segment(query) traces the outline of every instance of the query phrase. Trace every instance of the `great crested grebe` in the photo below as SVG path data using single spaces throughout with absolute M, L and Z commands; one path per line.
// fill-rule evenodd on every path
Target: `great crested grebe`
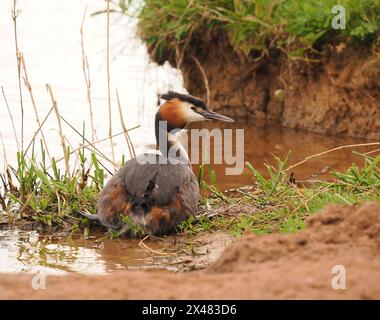
M 156 142 L 161 154 L 146 153 L 128 161 L 110 180 L 103 189 L 100 195 L 97 214 L 82 214 L 92 220 L 97 220 L 103 225 L 110 229 L 123 233 L 128 232 L 132 223 L 139 226 L 145 234 L 162 235 L 170 232 L 183 221 L 196 214 L 198 205 L 199 195 L 198 181 L 192 170 L 188 155 L 178 140 L 173 138 L 173 131 L 184 128 L 188 123 L 214 119 L 227 122 L 233 122 L 234 120 L 218 113 L 211 111 L 206 103 L 200 99 L 190 95 L 170 91 L 160 96 L 165 102 L 160 107 L 155 117 L 155 130 Z M 181 150 L 181 157 L 176 158 L 176 161 L 171 161 L 170 154 L 171 147 L 175 150 Z

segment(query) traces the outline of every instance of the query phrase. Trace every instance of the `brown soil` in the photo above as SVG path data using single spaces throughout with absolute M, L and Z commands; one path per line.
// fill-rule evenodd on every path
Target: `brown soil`
M 248 56 L 235 51 L 228 41 L 228 37 L 220 31 L 206 31 L 193 36 L 186 48 L 180 67 L 184 76 L 185 86 L 190 93 L 206 99 L 205 80 L 194 59 L 199 61 L 207 77 L 210 90 L 210 105 L 215 109 L 236 118 L 254 118 L 261 122 L 265 120 L 275 120 L 288 127 L 305 129 L 311 131 L 329 134 L 341 134 L 370 139 L 380 139 L 380 49 L 363 46 L 338 44 L 325 47 L 323 55 L 313 55 L 319 62 L 307 62 L 303 60 L 289 60 L 283 51 L 269 50 L 265 56 L 257 61 L 259 53 L 253 52 Z M 169 52 L 165 57 L 174 66 L 178 65 L 179 58 Z M 280 89 L 284 92 L 283 102 L 275 98 L 275 92 Z
M 251 299 L 261 298 L 265 299 L 322 298 L 380 299 L 380 204 L 369 202 L 359 207 L 351 206 L 330 206 L 320 213 L 307 219 L 307 229 L 296 234 L 280 235 L 276 234 L 263 236 L 249 235 L 235 242 L 224 252 L 217 262 L 204 271 L 176 274 L 154 271 L 129 271 L 119 272 L 105 276 L 85 276 L 77 274 L 62 277 L 48 276 L 45 290 L 35 290 L 31 288 L 31 275 L 2 275 L 0 279 L 0 298 L 16 299 L 21 298 L 44 299 L 48 298 L 61 299 L 73 298 L 104 299 L 218 299 L 234 298 Z M 346 271 L 346 290 L 336 290 L 331 287 L 332 274 L 331 270 L 334 265 L 343 265 Z

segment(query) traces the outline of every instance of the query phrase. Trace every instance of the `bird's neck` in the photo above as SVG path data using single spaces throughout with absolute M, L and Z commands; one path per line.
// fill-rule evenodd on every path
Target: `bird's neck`
M 155 121 L 155 131 L 156 143 L 159 149 L 163 156 L 168 157 L 176 157 L 189 163 L 189 158 L 187 153 L 184 147 L 180 141 L 178 136 L 175 133 L 176 128 L 171 128 L 169 124 L 166 121 L 162 120 L 158 114 L 156 114 Z

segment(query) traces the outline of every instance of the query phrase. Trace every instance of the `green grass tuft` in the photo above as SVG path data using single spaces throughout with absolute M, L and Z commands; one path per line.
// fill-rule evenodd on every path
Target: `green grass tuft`
M 141 37 L 152 50 L 153 56 L 160 60 L 168 50 L 173 50 L 184 47 L 194 34 L 199 33 L 203 34 L 205 29 L 210 30 L 214 29 L 225 30 L 232 45 L 248 54 L 252 50 L 265 50 L 272 47 L 284 49 L 288 52 L 289 57 L 295 57 L 303 55 L 304 51 L 311 48 L 318 43 L 330 42 L 335 40 L 346 41 L 352 40 L 368 43 L 372 42 L 378 38 L 380 29 L 380 0 L 307 0 L 303 1 L 295 0 L 199 0 L 195 1 L 179 0 L 174 1 L 158 0 L 147 0 L 142 2 L 140 10 L 133 10 L 134 14 L 139 18 L 138 30 Z M 343 5 L 346 10 L 346 29 L 334 30 L 331 26 L 333 18 L 332 7 L 337 4 Z M 135 1 L 125 0 L 115 2 L 115 10 L 127 14 L 132 14 L 129 8 Z
M 96 213 L 96 204 L 98 196 L 104 184 L 104 173 L 98 162 L 97 157 L 94 153 L 91 153 L 91 158 L 87 159 L 83 149 L 79 150 L 80 168 L 69 175 L 63 174 L 57 166 L 57 162 L 53 157 L 51 160 L 51 168 L 47 165 L 45 157 L 45 150 L 41 142 L 41 161 L 37 161 L 36 153 L 33 146 L 30 157 L 21 151 L 17 153 L 17 168 L 8 167 L 7 172 L 0 175 L 2 183 L 1 194 L 2 202 L 1 206 L 3 210 L 9 213 L 16 212 L 18 216 L 25 220 L 33 220 L 51 226 L 59 226 L 76 231 L 78 228 L 78 223 L 85 220 L 76 216 L 75 212 L 79 211 Z M 68 150 L 68 155 L 72 155 L 72 151 Z
M 284 161 L 276 157 L 277 167 L 267 165 L 267 169 L 269 178 L 265 178 L 263 174 L 253 167 L 251 163 L 245 163 L 251 171 L 256 188 L 250 192 L 240 190 L 236 193 L 228 196 L 225 192 L 222 199 L 218 192 L 205 183 L 200 185 L 209 195 L 202 198 L 202 208 L 211 213 L 225 204 L 225 210 L 215 215 L 204 215 L 194 221 L 192 218 L 181 225 L 179 231 L 193 235 L 202 232 L 210 232 L 218 230 L 223 230 L 234 236 L 239 236 L 247 232 L 252 232 L 258 234 L 264 234 L 277 232 L 282 233 L 292 233 L 303 229 L 305 218 L 311 214 L 319 211 L 330 204 L 356 205 L 368 201 L 380 201 L 380 156 L 374 157 L 356 153 L 364 162 L 363 166 L 352 165 L 346 172 L 331 171 L 332 182 L 320 181 L 315 182 L 312 186 L 305 188 L 296 185 L 290 181 L 290 175 L 286 169 L 289 155 Z M 229 205 L 236 205 L 241 206 L 241 214 L 229 214 Z

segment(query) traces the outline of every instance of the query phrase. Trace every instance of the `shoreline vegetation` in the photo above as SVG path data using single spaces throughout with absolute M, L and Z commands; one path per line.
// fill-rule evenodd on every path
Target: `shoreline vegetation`
M 365 0 L 361 1 L 349 0 L 309 0 L 305 1 L 289 0 L 285 1 L 271 0 L 257 0 L 253 1 L 239 0 L 215 0 L 181 1 L 147 0 L 142 3 L 138 9 L 134 8 L 135 1 L 131 0 L 113 1 L 114 7 L 113 11 L 128 15 L 134 15 L 139 19 L 138 28 L 138 34 L 147 45 L 153 60 L 160 61 L 168 56 L 168 52 L 174 52 L 180 65 L 187 46 L 191 41 L 192 37 L 196 37 L 201 33 L 216 31 L 226 32 L 230 43 L 236 51 L 240 51 L 246 55 L 255 55 L 259 59 L 268 54 L 270 50 L 277 49 L 285 52 L 289 59 L 299 59 L 311 61 L 324 54 L 323 49 L 326 43 L 357 43 L 369 46 L 378 42 L 380 31 L 380 0 Z M 345 23 L 344 28 L 334 29 L 331 24 L 339 12 L 331 9 L 337 5 L 345 8 Z
M 148 0 L 146 1 L 114 1 L 114 11 L 138 18 L 137 33 L 147 46 L 151 59 L 159 64 L 167 63 L 181 70 L 185 87 L 189 92 L 210 102 L 215 111 L 223 113 L 235 119 L 249 119 L 263 121 L 274 121 L 286 127 L 302 129 L 317 133 L 347 136 L 379 141 L 380 137 L 379 91 L 380 61 L 380 0 L 365 0 L 361 1 L 345 0 L 336 1 L 328 0 L 224 0 L 174 1 Z
M 51 87 L 47 85 L 52 105 L 50 112 L 42 119 L 34 105 L 38 121 L 36 133 L 29 144 L 15 133 L 15 141 L 23 141 L 19 146 L 16 165 L 7 164 L 5 171 L 0 174 L 0 207 L 7 220 L 6 225 L 21 225 L 23 221 L 48 226 L 48 231 L 64 230 L 69 235 L 88 237 L 90 230 L 89 220 L 76 215 L 77 211 L 96 213 L 96 199 L 104 184 L 106 173 L 110 175 L 126 161 L 124 156 L 118 161 L 103 154 L 95 145 L 100 141 L 94 141 L 93 128 L 88 139 L 85 124 L 81 130 L 73 127 L 60 113 Z M 380 201 L 380 168 L 379 143 L 370 144 L 376 149 L 365 154 L 357 153 L 360 165 L 353 164 L 346 172 L 331 171 L 331 181 L 317 181 L 306 187 L 296 184 L 289 165 L 290 155 L 284 161 L 276 157 L 277 167 L 267 165 L 267 173 L 258 172 L 251 163 L 245 163 L 252 173 L 253 185 L 247 188 L 243 187 L 227 192 L 221 191 L 217 186 L 215 173 L 210 165 L 202 165 L 198 173 L 201 189 L 205 192 L 201 198 L 200 211 L 196 221 L 189 220 L 179 226 L 177 232 L 190 237 L 201 232 L 227 231 L 234 236 L 239 236 L 246 232 L 261 234 L 280 232 L 289 233 L 303 229 L 306 217 L 331 203 L 355 205 L 368 201 Z M 305 30 L 296 28 L 302 13 L 325 17 L 326 7 L 313 5 L 313 0 L 308 5 L 293 1 L 281 2 L 285 13 L 298 12 L 288 24 L 284 25 L 280 11 L 277 7 L 272 5 L 268 14 L 269 1 L 255 1 L 246 6 L 243 1 L 222 1 L 223 6 L 212 9 L 217 1 L 178 1 L 171 3 L 160 1 L 145 1 L 146 5 L 140 13 L 140 32 L 149 46 L 155 45 L 158 54 L 163 50 L 161 46 L 180 44 L 192 32 L 203 24 L 213 27 L 227 28 L 235 45 L 244 47 L 243 43 L 248 40 L 250 48 L 266 50 L 268 41 L 274 33 L 287 36 L 289 49 L 297 42 L 309 49 L 317 43 L 331 36 L 323 27 L 330 20 L 326 18 L 321 26 Z M 361 41 L 376 41 L 380 21 L 375 19 L 379 13 L 380 1 L 372 1 L 342 1 L 352 9 L 346 33 L 333 35 Z M 50 113 L 56 116 L 64 156 L 58 159 L 50 154 L 43 135 L 43 124 Z M 13 12 L 20 91 L 29 90 L 31 100 L 34 101 L 31 86 L 28 80 L 24 57 L 18 48 L 16 23 L 19 12 L 14 8 Z M 76 148 L 68 144 L 60 126 L 61 120 L 69 125 L 82 139 L 82 143 Z M 83 41 L 83 32 L 81 32 L 83 66 L 91 118 L 91 88 Z M 123 116 L 119 102 L 120 117 L 126 141 L 132 157 L 134 152 L 128 133 L 123 121 Z M 250 37 L 251 28 L 262 35 L 254 43 Z M 150 33 L 158 27 L 167 29 L 158 30 L 162 36 L 156 38 Z M 113 141 L 112 124 L 111 122 L 108 140 Z M 362 21 L 362 13 L 366 16 L 364 24 L 358 24 L 357 20 Z M 120 1 L 121 8 L 128 8 L 125 1 Z M 278 37 L 275 42 L 279 45 L 285 38 Z M 363 145 L 352 145 L 353 150 Z M 181 19 L 172 21 L 173 16 Z M 24 106 L 20 100 L 21 112 Z M 243 21 L 242 26 L 235 21 Z M 110 233 L 110 238 L 118 235 Z M 26 80 L 23 87 L 21 79 Z M 6 102 L 4 89 L 3 97 Z
M 380 156 L 373 156 L 373 152 L 362 153 L 354 152 L 358 157 L 360 165 L 353 164 L 346 172 L 331 171 L 329 181 L 316 181 L 307 186 L 298 185 L 291 171 L 294 166 L 288 166 L 289 156 L 284 160 L 276 158 L 277 167 L 268 164 L 266 173 L 259 172 L 248 161 L 246 165 L 252 173 L 253 182 L 251 186 L 244 186 L 222 192 L 217 185 L 215 173 L 211 165 L 201 165 L 198 174 L 202 193 L 199 212 L 196 219 L 191 218 L 180 225 L 175 232 L 191 237 L 201 232 L 213 232 L 221 230 L 233 236 L 239 236 L 249 231 L 257 234 L 278 233 L 292 233 L 303 229 L 305 218 L 330 204 L 344 204 L 355 205 L 370 201 L 380 201 Z M 45 231 L 65 231 L 67 236 L 72 235 L 88 237 L 91 229 L 90 221 L 78 215 L 77 211 L 96 213 L 96 204 L 97 198 L 104 184 L 104 170 L 100 165 L 95 153 L 90 153 L 90 159 L 85 153 L 85 148 L 80 148 L 75 155 L 69 148 L 66 153 L 80 158 L 79 169 L 74 167 L 68 176 L 58 168 L 53 156 L 51 170 L 47 164 L 46 153 L 41 142 L 42 161 L 37 161 L 33 144 L 30 159 L 18 152 L 18 163 L 16 169 L 9 165 L 5 173 L 0 174 L 2 183 L 0 198 L 0 205 L 7 216 L 8 224 L 19 226 L 26 222 L 33 222 L 46 226 Z M 139 229 L 132 226 L 130 236 L 143 237 Z M 110 238 L 119 237 L 116 232 L 108 232 Z

